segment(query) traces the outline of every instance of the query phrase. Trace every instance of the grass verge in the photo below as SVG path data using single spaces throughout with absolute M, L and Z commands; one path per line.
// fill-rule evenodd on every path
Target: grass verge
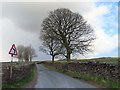
M 101 88 L 102 87 L 114 89 L 118 88 L 118 90 L 120 89 L 120 87 L 119 89 L 120 85 L 118 83 L 118 81 L 115 82 L 108 79 L 102 78 L 104 77 L 96 76 L 92 75 L 80 72 L 71 71 L 57 70 L 54 66 L 50 66 L 45 64 L 42 64 L 51 70 L 54 70 L 67 75 L 72 77 L 75 78 L 87 81 L 89 83 L 91 83 L 95 85 L 100 87 Z
M 31 72 L 30 72 L 22 79 L 21 80 L 12 82 L 7 84 L 3 84 L 2 86 L 2 90 L 5 90 L 5 88 L 21 88 L 28 84 L 30 82 L 34 79 L 34 76 L 36 71 L 36 67 L 34 65 L 31 70 Z

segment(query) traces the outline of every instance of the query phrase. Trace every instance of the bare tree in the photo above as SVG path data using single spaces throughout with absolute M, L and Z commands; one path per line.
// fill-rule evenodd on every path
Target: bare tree
M 35 50 L 35 49 L 32 48 L 30 44 L 29 49 L 29 54 L 30 52 L 29 56 L 31 58 L 29 58 L 30 60 L 31 62 L 33 57 L 37 57 Z
M 94 31 L 88 23 L 87 25 L 87 21 L 85 21 L 83 17 L 78 13 L 74 13 L 68 9 L 62 8 L 61 8 L 50 12 L 48 17 L 45 19 L 44 20 L 42 24 L 42 35 L 43 33 L 43 32 L 47 32 L 46 34 L 50 32 L 52 32 L 53 35 L 51 35 L 55 38 L 61 43 L 62 53 L 66 58 L 69 61 L 71 57 L 71 54 L 75 54 L 78 53 L 82 55 L 84 55 L 86 52 L 91 51 L 92 41 L 96 39 L 95 38 Z M 49 39 L 51 38 L 52 39 L 50 36 Z M 48 38 L 45 39 L 48 40 Z
M 34 49 L 30 46 L 26 46 L 24 49 L 24 55 L 23 56 L 25 60 L 25 61 L 29 62 L 27 61 L 32 61 L 32 58 L 37 56 L 36 55 L 36 54 Z
M 47 55 L 51 55 L 53 64 L 54 62 L 55 56 L 59 55 L 60 53 L 60 42 L 55 39 L 52 33 L 53 32 L 44 31 L 40 38 L 42 41 L 42 45 L 44 46 L 40 46 L 40 51 L 41 51 L 47 54 Z
M 29 53 L 30 55 L 29 51 L 29 47 L 25 47 L 24 49 L 24 53 L 23 56 L 25 61 L 28 62 L 29 60 Z
M 18 61 L 22 60 L 23 62 L 23 58 L 25 61 L 32 61 L 32 58 L 37 56 L 35 50 L 30 46 L 26 46 L 20 45 L 17 47 L 18 53 L 17 58 L 20 60 Z
M 23 62 L 23 58 L 24 46 L 22 45 L 20 45 L 17 47 L 18 55 L 16 56 L 19 60 L 20 62 L 22 60 Z

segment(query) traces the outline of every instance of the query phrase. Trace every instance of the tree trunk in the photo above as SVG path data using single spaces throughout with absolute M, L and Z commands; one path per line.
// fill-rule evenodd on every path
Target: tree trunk
M 52 57 L 52 63 L 54 63 L 54 54 Z
M 70 55 L 69 51 L 68 53 L 67 51 L 67 57 L 66 58 L 69 63 L 70 61 L 70 57 L 71 59 Z
M 32 57 L 30 57 L 30 62 L 32 62 Z

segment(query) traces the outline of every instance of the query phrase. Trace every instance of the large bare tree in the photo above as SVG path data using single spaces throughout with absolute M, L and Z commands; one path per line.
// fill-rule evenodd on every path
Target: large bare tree
M 47 55 L 51 55 L 52 59 L 53 64 L 54 62 L 55 56 L 59 55 L 61 50 L 60 49 L 60 42 L 57 40 L 56 39 L 53 35 L 53 33 L 49 31 L 50 32 L 46 31 L 43 31 L 41 36 L 40 37 L 41 41 L 42 39 L 42 46 L 40 46 L 40 51 L 41 51 L 47 54 Z
M 60 8 L 50 12 L 48 17 L 45 19 L 44 20 L 42 24 L 42 30 L 41 34 L 43 34 L 43 32 L 46 32 L 47 35 L 49 32 L 52 32 L 52 36 L 61 43 L 61 47 L 62 53 L 66 58 L 69 61 L 71 57 L 71 54 L 75 54 L 78 53 L 82 55 L 84 55 L 86 52 L 91 51 L 92 41 L 95 40 L 94 30 L 91 27 L 84 19 L 79 13 L 75 13 L 68 9 L 64 8 Z M 51 38 L 52 40 L 52 37 L 48 37 L 50 38 L 46 38 L 46 40 L 47 40 Z

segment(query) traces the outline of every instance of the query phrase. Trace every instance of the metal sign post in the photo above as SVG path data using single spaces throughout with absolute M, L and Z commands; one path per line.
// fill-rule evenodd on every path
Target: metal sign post
M 10 55 L 11 53 L 11 59 L 10 72 L 10 80 L 12 78 L 13 66 L 13 55 L 17 55 L 17 50 L 15 46 L 15 44 L 13 44 L 9 52 Z
M 13 55 L 11 53 L 11 60 L 10 71 L 10 80 L 12 77 L 12 65 L 13 59 Z

